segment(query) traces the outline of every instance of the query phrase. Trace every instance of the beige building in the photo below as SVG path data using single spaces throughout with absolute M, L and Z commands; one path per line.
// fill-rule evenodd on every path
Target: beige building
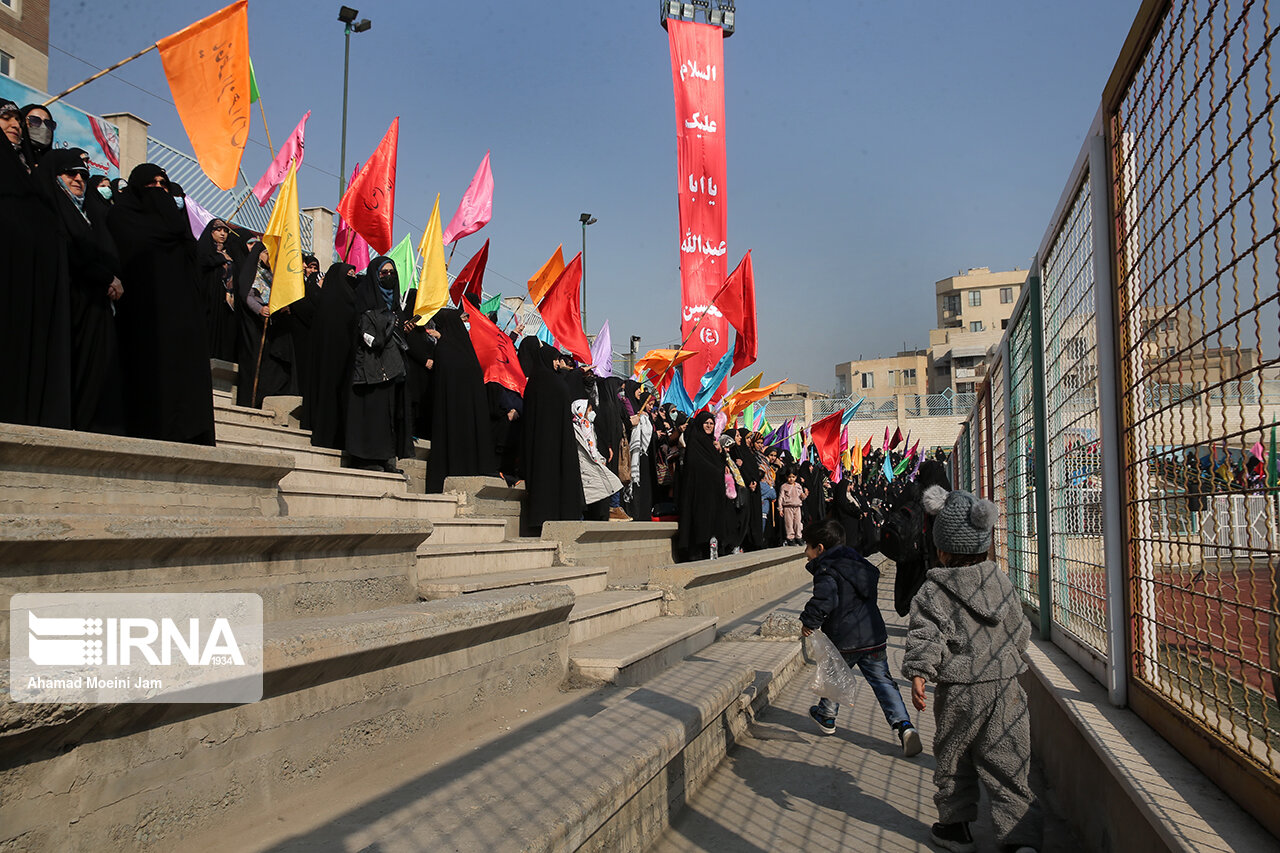
M 929 363 L 927 350 L 902 351 L 892 357 L 856 360 L 836 365 L 835 369 L 839 395 L 848 395 L 886 397 L 910 394 L 926 393 Z
M 992 272 L 988 267 L 979 267 L 935 282 L 937 327 L 930 331 L 928 355 L 929 360 L 928 393 L 938 393 L 949 387 L 956 393 L 972 393 L 985 377 L 988 351 L 1000 342 L 1028 274 L 1026 270 Z
M 48 43 L 50 0 L 0 0 L 0 75 L 12 78 L 23 84 L 45 92 L 48 87 Z

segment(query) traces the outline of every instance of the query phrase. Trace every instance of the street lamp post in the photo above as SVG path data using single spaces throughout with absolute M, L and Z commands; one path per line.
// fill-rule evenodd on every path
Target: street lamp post
M 586 252 L 586 230 L 587 226 L 597 223 L 597 219 L 590 214 L 585 212 L 580 214 L 580 222 L 582 226 L 582 259 L 581 300 L 584 329 L 586 325 L 586 264 L 585 260 Z
M 344 24 L 345 34 L 344 74 L 342 121 L 341 148 L 339 179 L 340 188 L 339 199 L 345 192 L 345 164 L 347 121 L 349 65 L 350 47 L 350 37 L 353 31 L 358 33 L 368 31 L 371 26 L 371 22 L 368 18 L 357 21 L 358 10 L 342 5 L 338 15 L 338 20 Z

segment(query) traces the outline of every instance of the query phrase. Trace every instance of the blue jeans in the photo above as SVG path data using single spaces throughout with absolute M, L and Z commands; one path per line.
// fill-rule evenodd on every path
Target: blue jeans
M 856 665 L 873 691 L 890 726 L 896 729 L 903 724 L 911 725 L 911 721 L 897 684 L 890 673 L 885 648 L 874 651 L 866 652 L 841 652 L 850 669 Z M 824 697 L 819 700 L 818 715 L 834 719 L 838 715 L 839 704 Z

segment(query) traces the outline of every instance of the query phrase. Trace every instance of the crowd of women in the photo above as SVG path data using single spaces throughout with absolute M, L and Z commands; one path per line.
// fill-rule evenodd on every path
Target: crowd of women
M 0 399 L 0 421 L 202 444 L 215 442 L 210 357 L 238 363 L 237 404 L 256 407 L 273 395 L 301 396 L 300 418 L 315 445 L 343 450 L 346 465 L 400 473 L 398 460 L 414 455 L 414 438 L 430 440 L 425 490 L 439 493 L 450 476 L 496 475 L 527 483 L 526 531 L 535 532 L 548 520 L 679 520 L 678 549 L 686 560 L 799 542 L 799 526 L 833 512 L 846 523 L 850 540 L 871 549 L 876 513 L 895 500 L 890 483 L 858 477 L 834 484 L 821 463 L 799 462 L 746 429 L 718 431 L 715 417 L 704 411 L 690 418 L 669 405 L 658 407 L 650 389 L 634 380 L 600 376 L 533 336 L 518 341 L 518 361 L 527 381 L 523 393 L 486 381 L 469 333 L 470 305 L 440 310 L 424 324 L 411 313 L 417 296 L 388 257 L 375 258 L 364 271 L 334 263 L 321 278 L 318 259 L 305 255 L 305 297 L 276 312 L 269 310 L 272 278 L 269 250 L 256 236 L 215 218 L 193 239 L 182 189 L 156 164 L 139 165 L 124 182 L 93 174 L 85 151 L 54 146 L 56 123 L 45 107 L 0 100 L 0 191 L 4 233 L 0 261 L 6 272 L 0 346 L 10 378 Z

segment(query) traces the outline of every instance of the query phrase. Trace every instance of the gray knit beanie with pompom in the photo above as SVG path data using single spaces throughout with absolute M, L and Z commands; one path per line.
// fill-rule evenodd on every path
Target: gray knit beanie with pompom
M 948 492 L 936 485 L 926 489 L 922 496 L 922 502 L 927 513 L 934 516 L 933 525 L 933 537 L 935 546 L 941 551 L 964 555 L 981 554 L 989 551 L 992 543 L 992 532 L 997 516 L 997 509 L 994 503 L 962 490 Z

